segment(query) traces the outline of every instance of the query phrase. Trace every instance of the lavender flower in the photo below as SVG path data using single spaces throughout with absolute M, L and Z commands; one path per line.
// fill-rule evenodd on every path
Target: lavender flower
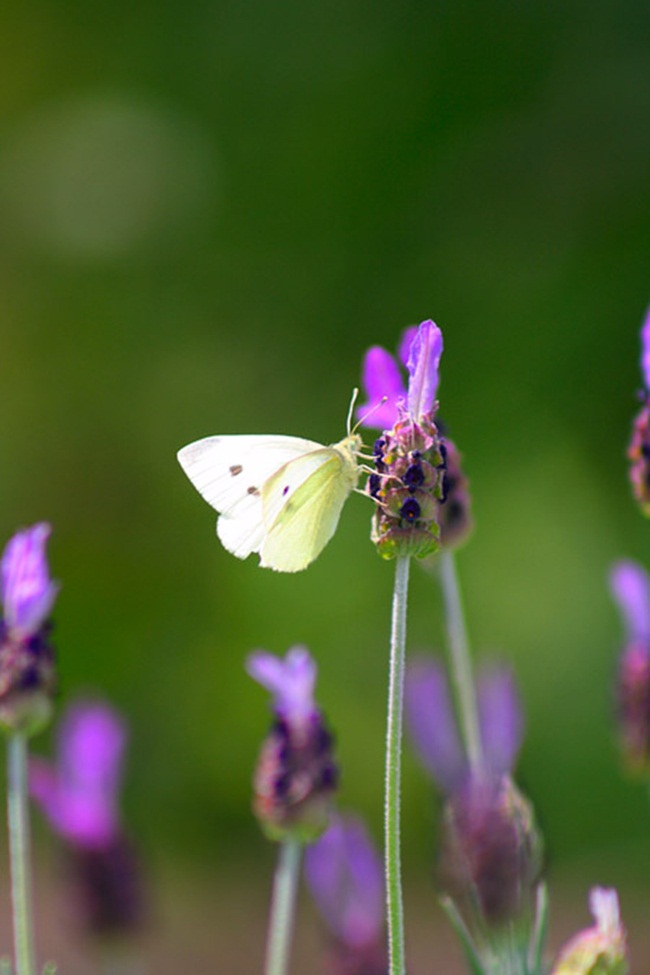
M 56 765 L 52 766 L 41 759 L 32 759 L 30 771 L 30 791 L 47 816 L 54 830 L 71 844 L 88 848 L 99 848 L 108 846 L 120 832 L 118 802 L 123 758 L 126 741 L 126 730 L 123 721 L 110 706 L 100 701 L 78 701 L 68 709 L 60 725 Z
M 628 968 L 626 934 L 621 923 L 617 892 L 613 889 L 595 887 L 590 891 L 589 900 L 590 909 L 595 921 L 594 925 L 582 931 L 571 939 L 562 950 L 552 970 L 552 975 L 626 975 Z
M 337 785 L 338 771 L 333 759 L 333 741 L 321 712 L 314 702 L 313 693 L 317 667 L 306 648 L 297 646 L 290 649 L 283 661 L 261 650 L 251 654 L 247 662 L 247 672 L 273 694 L 274 723 L 262 748 L 255 777 L 255 795 L 254 810 L 265 832 L 274 840 L 295 837 L 307 842 L 315 839 L 327 826 L 331 800 Z
M 455 792 L 467 782 L 470 776 L 470 768 L 460 740 L 445 670 L 435 659 L 422 657 L 411 664 L 407 669 L 405 692 L 406 717 L 410 733 L 422 763 L 431 773 L 442 792 L 448 794 Z M 509 668 L 492 665 L 482 669 L 477 682 L 477 697 L 486 771 L 492 778 L 508 774 L 513 770 L 523 737 L 523 718 L 512 673 Z
M 398 356 L 408 371 L 408 384 L 404 383 L 398 362 L 380 346 L 372 347 L 364 357 L 363 382 L 368 401 L 357 411 L 363 426 L 383 427 L 385 433 L 376 441 L 374 450 L 376 473 L 369 478 L 367 489 L 378 504 L 373 525 L 373 538 L 380 553 L 387 559 L 399 554 L 423 556 L 438 550 L 442 530 L 443 544 L 454 545 L 464 538 L 470 527 L 467 484 L 460 467 L 458 451 L 451 442 L 442 437 L 434 419 L 437 408 L 436 395 L 439 382 L 439 365 L 443 347 L 442 333 L 436 324 L 429 320 L 405 331 Z
M 120 823 L 119 797 L 123 759 L 126 742 L 126 727 L 117 712 L 106 703 L 95 700 L 81 700 L 69 707 L 60 725 L 55 765 L 33 757 L 30 762 L 30 791 L 47 817 L 53 829 L 64 841 L 68 871 L 76 903 L 75 913 L 87 932 L 99 935 L 128 933 L 138 926 L 142 917 L 142 894 L 138 864 Z
M 51 529 L 46 523 L 39 523 L 14 535 L 5 547 L 0 563 L 0 595 L 4 615 L 0 624 L 0 723 L 9 729 L 32 733 L 40 728 L 50 716 L 52 707 L 51 701 L 55 686 L 54 652 L 49 640 L 48 616 L 53 606 L 59 587 L 50 578 L 45 552 L 45 548 Z
M 382 864 L 363 823 L 359 818 L 348 815 L 334 817 L 332 823 L 316 843 L 307 850 L 305 866 L 306 880 L 314 899 L 334 938 L 334 943 L 328 961 L 328 974 L 333 975 L 386 975 L 387 963 L 384 929 L 384 897 Z
M 644 514 L 650 516 L 650 308 L 641 329 L 641 368 L 644 384 L 644 403 L 634 422 L 631 442 L 628 451 L 628 457 L 631 462 L 630 471 L 630 478 L 634 495 Z
M 650 578 L 641 566 L 631 561 L 620 561 L 614 565 L 610 574 L 610 586 L 612 594 L 620 609 L 626 632 L 626 643 L 619 659 L 617 685 L 617 706 L 619 730 L 623 755 L 629 769 L 638 774 L 647 775 L 650 771 Z
M 484 923 L 497 926 L 517 919 L 528 905 L 540 869 L 541 845 L 531 805 L 519 791 L 510 776 L 521 744 L 523 721 L 511 673 L 506 668 L 489 667 L 479 676 L 477 692 L 484 760 L 480 773 L 472 771 L 461 744 L 444 670 L 436 661 L 421 659 L 408 668 L 406 683 L 406 715 L 411 734 L 423 764 L 431 773 L 445 797 L 441 859 L 442 884 L 472 911 L 478 908 Z

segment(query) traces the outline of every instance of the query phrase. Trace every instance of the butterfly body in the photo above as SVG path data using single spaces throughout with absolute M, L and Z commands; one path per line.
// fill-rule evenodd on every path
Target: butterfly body
M 284 572 L 301 571 L 318 556 L 335 531 L 344 502 L 357 484 L 359 473 L 357 458 L 362 439 L 354 433 L 338 443 L 328 446 L 300 438 L 277 435 L 241 435 L 206 437 L 179 450 L 178 459 L 189 479 L 209 504 L 218 511 L 217 534 L 225 548 L 239 558 L 245 558 L 252 552 L 259 553 L 261 566 Z

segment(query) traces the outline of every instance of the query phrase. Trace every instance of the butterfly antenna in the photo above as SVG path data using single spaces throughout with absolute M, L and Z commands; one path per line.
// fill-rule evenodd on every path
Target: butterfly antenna
M 359 392 L 359 389 L 355 387 L 353 390 L 347 417 L 347 433 L 350 437 L 356 428 L 357 428 L 358 424 L 355 425 L 354 429 L 351 428 L 352 420 L 354 409 Z
M 363 423 L 378 409 L 386 403 L 389 397 L 385 395 L 371 408 L 363 415 L 355 425 L 353 432 Z

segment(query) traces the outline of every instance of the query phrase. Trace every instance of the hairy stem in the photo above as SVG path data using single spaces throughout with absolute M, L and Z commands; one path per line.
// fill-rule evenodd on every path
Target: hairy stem
M 400 798 L 401 750 L 408 585 L 410 562 L 410 557 L 398 557 L 396 564 L 395 583 L 392 606 L 386 760 L 385 809 L 385 860 L 389 955 L 389 975 L 405 975 L 405 959 L 400 847 Z
M 302 844 L 294 839 L 285 839 L 281 845 L 274 879 L 266 954 L 265 975 L 287 975 L 290 950 L 293 928 L 296 895 L 302 848 Z
M 34 975 L 33 926 L 32 921 L 31 878 L 27 777 L 27 738 L 22 732 L 12 732 L 8 738 L 8 786 L 7 790 L 9 839 L 15 960 L 15 975 Z

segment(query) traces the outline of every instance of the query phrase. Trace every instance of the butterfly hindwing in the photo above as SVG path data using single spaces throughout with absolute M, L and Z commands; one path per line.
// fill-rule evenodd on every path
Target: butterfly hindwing
M 291 572 L 301 570 L 317 557 L 334 532 L 344 503 L 349 493 L 345 478 L 341 478 L 343 463 L 341 456 L 331 448 L 323 448 L 317 452 L 290 462 L 265 485 L 262 496 L 265 523 L 267 531 L 260 550 L 260 564 L 281 571 Z

